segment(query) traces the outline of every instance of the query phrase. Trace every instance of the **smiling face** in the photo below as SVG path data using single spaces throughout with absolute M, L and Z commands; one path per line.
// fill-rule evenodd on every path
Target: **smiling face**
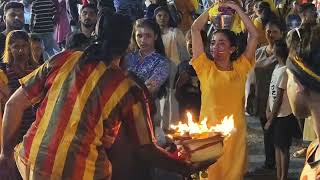
M 137 44 L 139 48 L 142 52 L 151 52 L 155 50 L 155 42 L 157 38 L 154 31 L 151 29 L 147 27 L 136 27 L 135 38 Z
M 287 72 L 288 76 L 287 89 L 287 93 L 290 105 L 294 115 L 298 118 L 306 118 L 310 115 L 309 108 L 308 110 L 306 99 L 307 93 L 305 89 L 296 78 L 292 72 L 288 69 Z
M 229 58 L 234 51 L 235 51 L 235 47 L 231 46 L 231 42 L 230 41 L 224 33 L 219 32 L 214 34 L 210 43 L 210 53 L 215 60 L 229 59 Z

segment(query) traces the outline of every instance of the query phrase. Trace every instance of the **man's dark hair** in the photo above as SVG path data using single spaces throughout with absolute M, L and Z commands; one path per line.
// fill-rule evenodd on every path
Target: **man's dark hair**
M 275 26 L 279 28 L 281 32 L 285 32 L 286 30 L 285 24 L 283 23 L 277 18 L 278 19 L 273 19 L 267 22 L 266 26 Z
M 303 3 L 305 4 L 301 4 L 299 10 L 299 14 L 301 14 L 309 10 L 316 9 L 315 5 L 311 3 Z
M 95 60 L 102 61 L 107 64 L 111 63 L 114 58 L 120 57 L 124 55 L 124 54 L 128 48 L 130 41 L 132 30 L 132 22 L 129 16 L 121 15 L 123 14 L 114 13 L 107 8 L 99 11 L 97 24 L 96 31 L 97 38 L 96 42 L 95 42 L 85 49 L 84 53 L 82 57 L 88 60 Z
M 86 8 L 88 8 L 94 10 L 96 14 L 98 11 L 98 10 L 96 6 L 97 5 L 90 3 L 92 4 L 88 3 L 90 4 L 87 4 L 81 7 L 80 13 L 81 12 Z
M 29 36 L 31 41 L 42 42 L 41 38 L 36 34 L 34 33 L 30 33 Z
M 286 60 L 287 60 L 289 54 L 289 50 L 286 43 L 283 39 L 279 39 L 281 40 L 276 40 L 274 43 L 274 47 L 275 55 L 280 58 L 281 58 L 282 63 L 286 64 Z
M 24 12 L 24 5 L 22 3 L 16 2 L 7 2 L 4 7 L 4 14 L 6 14 L 6 12 L 10 9 L 14 9 L 12 8 L 18 9 L 22 9 Z
M 89 44 L 90 42 L 89 38 L 88 38 L 82 33 L 71 33 L 68 37 L 66 41 L 66 49 L 80 50 L 84 50 Z

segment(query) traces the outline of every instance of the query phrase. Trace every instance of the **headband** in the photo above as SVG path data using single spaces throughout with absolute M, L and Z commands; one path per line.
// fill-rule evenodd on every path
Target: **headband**
M 320 75 L 319 75 L 316 73 L 306 65 L 304 64 L 302 59 L 300 57 L 296 56 L 292 57 L 294 58 L 289 58 L 289 60 L 287 62 L 287 66 L 291 71 L 297 78 L 301 84 L 307 87 L 312 90 L 317 91 L 315 92 L 320 92 Z

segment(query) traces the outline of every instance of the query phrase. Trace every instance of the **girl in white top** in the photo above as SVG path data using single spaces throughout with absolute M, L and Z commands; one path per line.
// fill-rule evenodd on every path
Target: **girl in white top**
M 162 128 L 169 129 L 169 124 L 173 124 L 177 123 L 180 119 L 179 114 L 178 103 L 175 97 L 174 80 L 177 72 L 177 68 L 181 61 L 190 59 L 186 46 L 185 41 L 185 37 L 183 33 L 180 29 L 176 28 L 174 23 L 170 15 L 169 9 L 165 6 L 161 6 L 156 8 L 154 12 L 154 17 L 161 30 L 161 37 L 165 48 L 165 52 L 166 56 L 170 61 L 170 72 L 167 87 L 167 94 L 164 99 L 160 99 L 160 107 L 162 112 Z
M 287 83 L 287 76 L 285 63 L 288 56 L 288 49 L 285 42 L 283 40 L 279 40 L 274 43 L 273 52 L 278 62 L 273 72 L 272 77 L 270 84 L 269 97 L 268 102 L 268 106 L 266 111 L 267 122 L 264 128 L 269 131 L 272 129 L 274 140 L 275 151 L 276 157 L 277 179 L 280 180 L 286 180 L 288 175 L 289 159 L 289 149 L 291 145 L 293 128 L 294 128 L 295 118 L 292 113 L 286 91 Z

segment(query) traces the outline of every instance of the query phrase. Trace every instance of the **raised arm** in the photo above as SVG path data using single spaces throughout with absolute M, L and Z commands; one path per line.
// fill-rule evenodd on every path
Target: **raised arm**
M 201 35 L 201 31 L 203 28 L 205 24 L 207 24 L 209 16 L 209 14 L 208 12 L 213 5 L 209 8 L 198 17 L 194 22 L 191 27 L 192 42 L 192 46 L 193 58 L 196 58 L 200 56 L 204 51 L 204 46 Z
M 24 89 L 20 87 L 9 99 L 5 106 L 5 110 L 2 125 L 2 131 L 1 136 L 2 142 L 0 158 L 0 177 L 15 177 L 15 170 L 14 161 L 12 158 L 17 135 L 22 119 L 22 117 L 24 110 L 31 106 L 31 103 L 25 94 Z
M 1 149 L 1 153 L 5 155 L 11 155 L 12 152 L 15 145 L 15 139 L 17 136 L 18 129 L 20 126 L 22 118 L 23 113 L 26 109 L 32 105 L 32 104 L 25 94 L 24 89 L 20 87 L 10 98 L 6 103 L 4 113 L 2 125 L 3 125 L 2 130 L 2 136 L 1 134 L 3 145 Z
M 249 36 L 245 52 L 242 54 L 248 58 L 249 59 L 251 64 L 254 64 L 255 60 L 255 54 L 258 43 L 259 33 L 255 26 L 254 25 L 251 20 L 245 13 L 242 9 L 243 8 L 239 7 L 236 3 L 229 1 L 227 1 L 223 3 L 223 6 L 226 6 L 231 8 L 235 10 L 238 15 L 239 15 L 247 30 L 249 34 Z

